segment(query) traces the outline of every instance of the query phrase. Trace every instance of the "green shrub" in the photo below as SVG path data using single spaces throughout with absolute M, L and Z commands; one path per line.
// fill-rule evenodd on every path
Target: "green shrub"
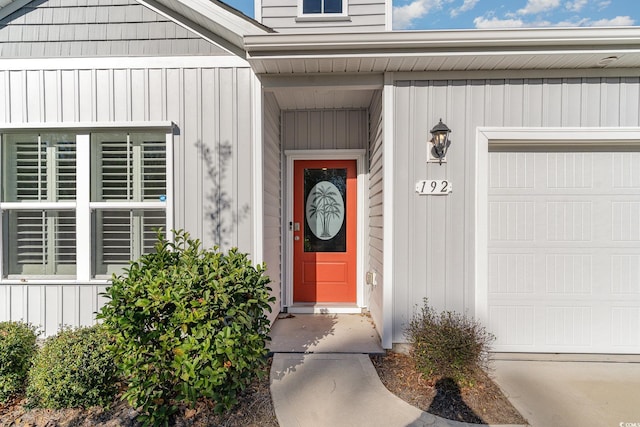
M 36 341 L 37 335 L 34 327 L 25 323 L 8 321 L 6 322 L 0 322 L 0 402 L 6 402 L 9 397 L 23 389 L 32 360 L 37 350 Z
M 36 357 L 28 378 L 27 395 L 29 406 L 56 409 L 73 407 L 108 406 L 114 400 L 116 389 L 116 369 L 112 354 L 108 349 L 109 339 L 104 328 L 99 325 L 88 328 L 63 329 L 55 336 L 48 338 Z
M 108 301 L 99 315 L 116 340 L 113 350 L 127 386 L 124 396 L 132 406 L 141 409 L 141 420 L 147 425 L 167 424 L 179 403 L 194 403 L 200 396 L 214 400 L 218 411 L 230 409 L 237 401 L 236 396 L 258 373 L 265 361 L 267 336 L 269 323 L 265 313 L 274 299 L 270 297 L 269 278 L 265 275 L 263 266 L 253 267 L 245 254 L 234 249 L 225 254 L 217 250 L 201 250 L 199 241 L 190 239 L 189 234 L 180 231 L 175 234 L 175 244 L 159 238 L 155 253 L 145 255 L 131 264 L 125 275 L 115 278 L 106 293 Z
M 450 376 L 458 381 L 465 381 L 476 368 L 487 368 L 489 350 L 491 345 L 495 338 L 479 322 L 464 315 L 449 311 L 437 313 L 434 308 L 430 307 L 426 298 L 420 311 L 414 315 L 408 326 L 406 333 L 412 346 L 411 354 L 419 371 L 430 377 Z

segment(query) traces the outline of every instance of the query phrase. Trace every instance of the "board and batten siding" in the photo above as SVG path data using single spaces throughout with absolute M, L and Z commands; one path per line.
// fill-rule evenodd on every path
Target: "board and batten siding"
M 261 23 L 281 33 L 291 33 L 354 32 L 364 32 L 385 31 L 385 10 L 386 6 L 384 0 L 347 0 L 347 11 L 348 19 L 331 20 L 329 15 L 327 19 L 309 20 L 297 20 L 298 14 L 298 0 L 261 0 Z
M 338 110 L 291 110 L 282 112 L 283 150 L 310 150 L 333 149 L 366 149 L 368 145 L 368 113 L 366 109 L 342 109 Z
M 415 309 L 426 296 L 435 308 L 474 313 L 475 294 L 473 239 L 475 168 L 474 145 L 477 127 L 636 127 L 640 125 L 640 77 L 591 77 L 587 78 L 563 78 L 467 80 L 404 80 L 395 82 L 394 141 L 394 234 L 393 342 L 405 342 L 404 328 Z M 426 162 L 429 131 L 441 119 L 452 129 L 451 138 L 452 143 L 443 166 Z M 453 192 L 447 196 L 420 196 L 415 193 L 415 183 L 423 179 L 447 179 L 453 184 Z
M 0 123 L 12 124 L 45 123 L 91 123 L 169 121 L 176 123 L 174 139 L 174 228 L 184 229 L 203 241 L 204 248 L 218 245 L 223 248 L 238 247 L 241 251 L 251 253 L 253 249 L 253 170 L 251 164 L 254 137 L 252 129 L 251 84 L 253 73 L 249 68 L 214 68 L 85 69 L 75 70 L 0 70 Z M 46 335 L 54 334 L 60 325 L 86 325 L 93 323 L 93 314 L 102 304 L 100 294 L 106 286 L 94 284 L 60 285 L 0 284 L 0 320 L 21 319 L 43 326 Z
M 46 0 L 29 3 L 0 21 L 0 57 L 5 58 L 33 58 L 111 56 L 216 55 L 231 55 L 226 50 L 203 39 L 199 36 L 134 0 Z
M 272 294 L 278 299 L 272 304 L 273 310 L 270 314 L 272 320 L 278 315 L 281 306 L 282 284 L 282 220 L 282 173 L 283 155 L 281 149 L 280 108 L 275 97 L 272 93 L 264 93 L 264 153 L 263 158 L 264 194 L 263 227 L 264 261 L 267 267 L 267 273 L 271 280 Z
M 368 194 L 369 205 L 368 216 L 368 246 L 367 271 L 375 273 L 375 284 L 367 286 L 368 296 L 367 301 L 370 313 L 378 331 L 383 331 L 383 291 L 384 287 L 383 276 L 383 162 L 383 124 L 382 91 L 377 89 L 374 94 L 369 108 L 370 126 L 370 142 L 368 152 L 369 183 Z

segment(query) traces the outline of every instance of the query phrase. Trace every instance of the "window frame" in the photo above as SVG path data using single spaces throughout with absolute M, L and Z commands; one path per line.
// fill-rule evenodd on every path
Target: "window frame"
M 121 209 L 134 210 L 139 209 L 164 210 L 166 218 L 165 231 L 173 229 L 174 215 L 173 174 L 173 139 L 175 124 L 169 121 L 157 121 L 155 122 L 71 123 L 32 123 L 6 124 L 0 125 L 0 134 L 26 132 L 54 133 L 66 131 L 76 135 L 76 201 L 48 202 L 0 202 L 0 284 L 23 284 L 27 282 L 40 284 L 110 283 L 109 279 L 93 277 L 92 269 L 92 257 L 95 250 L 95 239 L 92 232 L 92 212 L 97 209 Z M 165 134 L 166 150 L 166 201 L 126 202 L 121 201 L 109 202 L 91 202 L 91 132 L 149 132 Z M 76 218 L 76 271 L 75 278 L 71 279 L 67 276 L 33 276 L 27 275 L 8 278 L 5 269 L 5 247 L 4 225 L 9 210 L 61 210 L 75 210 Z M 3 177 L 3 163 L 0 151 L 0 185 L 5 185 Z M 166 237 L 171 241 L 172 235 L 167 232 Z
M 297 0 L 297 8 L 298 14 L 296 18 L 296 22 L 313 21 L 349 21 L 350 17 L 348 14 L 348 0 L 342 0 L 342 13 L 327 13 L 323 12 L 319 13 L 304 13 L 304 0 Z M 326 0 L 320 0 L 323 8 Z

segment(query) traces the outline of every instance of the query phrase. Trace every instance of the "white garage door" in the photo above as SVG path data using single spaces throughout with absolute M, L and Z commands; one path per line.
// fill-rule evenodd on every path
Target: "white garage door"
M 591 152 L 578 150 L 525 152 L 506 151 L 489 153 L 488 272 L 488 327 L 497 337 L 495 351 L 587 353 L 640 353 L 640 152 Z

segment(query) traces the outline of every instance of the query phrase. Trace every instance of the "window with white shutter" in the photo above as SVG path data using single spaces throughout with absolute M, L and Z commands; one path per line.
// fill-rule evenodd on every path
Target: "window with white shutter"
M 4 246 L 5 274 L 9 276 L 75 275 L 76 253 L 75 220 L 75 212 L 63 202 L 76 199 L 76 148 L 75 135 L 62 133 L 53 134 L 39 133 L 17 133 L 2 135 L 2 171 L 3 175 L 2 202 L 10 202 L 4 206 L 3 234 L 7 240 Z
M 167 174 L 169 158 L 168 143 L 171 139 L 171 124 L 162 124 L 152 127 L 136 124 L 128 131 L 113 127 L 91 128 L 85 125 L 75 132 L 58 129 L 0 131 L 0 224 L 2 233 L 0 281 L 45 280 L 69 279 L 79 281 L 109 279 L 113 273 L 121 273 L 130 261 L 154 250 L 158 229 L 166 233 L 170 219 L 167 213 Z
M 151 203 L 166 201 L 166 134 L 139 132 L 132 132 L 127 134 L 109 133 L 92 133 L 92 163 L 96 171 L 92 178 L 92 202 L 102 202 L 98 208 L 94 203 L 93 227 L 96 244 L 93 270 L 96 277 L 107 277 L 114 273 L 120 273 L 128 264 L 129 260 L 135 259 L 146 253 L 153 251 L 158 229 L 165 230 L 166 216 L 164 208 L 160 209 Z

